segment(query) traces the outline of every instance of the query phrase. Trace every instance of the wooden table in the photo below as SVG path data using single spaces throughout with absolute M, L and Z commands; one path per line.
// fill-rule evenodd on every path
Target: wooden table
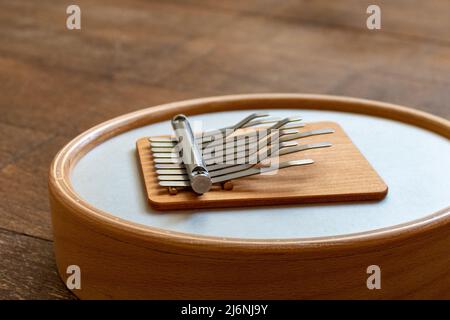
M 340 1 L 242 1 L 182 0 L 76 1 L 82 11 L 82 30 L 66 30 L 66 8 L 71 1 L 8 1 L 0 0 L 0 131 L 1 135 L 0 166 L 0 299 L 75 299 L 57 276 L 52 249 L 52 236 L 47 195 L 47 175 L 50 162 L 58 150 L 77 134 L 100 122 L 124 113 L 160 103 L 197 97 L 237 93 L 274 92 L 297 92 L 348 95 L 402 104 L 424 110 L 446 118 L 450 118 L 450 77 L 450 3 L 444 0 L 424 1 L 377 1 L 382 11 L 382 30 L 373 32 L 366 28 L 366 4 L 356 0 Z

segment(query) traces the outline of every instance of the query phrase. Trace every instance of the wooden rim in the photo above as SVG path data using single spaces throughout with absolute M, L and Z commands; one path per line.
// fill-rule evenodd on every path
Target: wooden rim
M 152 245 L 159 243 L 165 246 L 202 246 L 203 250 L 211 251 L 237 249 L 256 253 L 260 250 L 274 252 L 296 250 L 313 251 L 319 247 L 323 250 L 333 250 L 358 246 L 383 245 L 389 242 L 415 236 L 440 228 L 448 228 L 450 224 L 450 206 L 423 218 L 385 228 L 345 235 L 310 238 L 272 239 L 248 239 L 205 236 L 167 230 L 144 225 L 122 219 L 94 207 L 80 197 L 73 188 L 70 181 L 71 171 L 79 159 L 90 150 L 106 140 L 126 131 L 149 124 L 169 119 L 176 113 L 195 114 L 246 109 L 308 109 L 337 111 L 371 115 L 396 120 L 429 130 L 450 139 L 450 122 L 445 119 L 420 111 L 397 105 L 356 98 L 307 94 L 250 94 L 213 97 L 189 100 L 161 105 L 144 109 L 112 119 L 94 127 L 78 136 L 66 145 L 54 158 L 49 173 L 49 190 L 52 196 L 81 220 L 91 223 L 92 227 L 105 235 L 141 246 Z

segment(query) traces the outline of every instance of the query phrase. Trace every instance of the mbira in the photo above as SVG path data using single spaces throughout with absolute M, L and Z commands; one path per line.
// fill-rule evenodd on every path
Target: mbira
M 442 163 L 450 163 L 450 125 L 447 120 L 405 107 L 373 101 L 343 97 L 296 94 L 259 94 L 216 97 L 185 101 L 152 107 L 116 118 L 90 129 L 67 144 L 56 156 L 50 169 L 49 184 L 57 266 L 64 281 L 68 265 L 79 265 L 81 272 L 81 289 L 72 291 L 81 298 L 219 299 L 324 298 L 404 298 L 449 297 L 450 279 L 448 275 L 450 235 L 449 193 L 450 169 L 442 167 Z M 381 270 L 382 290 L 368 289 L 368 268 L 374 265 Z

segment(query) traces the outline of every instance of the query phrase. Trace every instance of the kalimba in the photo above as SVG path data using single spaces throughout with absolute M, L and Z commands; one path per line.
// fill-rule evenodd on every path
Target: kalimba
M 450 125 L 449 121 L 417 110 L 380 102 L 344 97 L 296 94 L 257 94 L 204 98 L 160 105 L 121 116 L 101 124 L 76 137 L 57 154 L 50 169 L 49 186 L 57 266 L 61 277 L 66 281 L 68 265 L 78 265 L 81 271 L 81 289 L 72 290 L 79 298 L 201 299 L 411 298 L 449 298 L 450 236 Z M 274 145 L 279 167 L 274 174 L 261 174 L 267 169 L 261 149 L 252 150 L 251 137 L 228 148 L 224 142 L 216 143 L 214 152 L 205 152 L 207 145 L 214 146 L 214 139 L 198 142 L 204 133 L 222 131 L 217 128 L 231 129 L 231 133 L 224 138 L 256 135 L 258 142 L 260 130 L 277 129 L 276 138 L 269 133 L 268 154 L 272 158 Z M 382 286 L 380 290 L 367 288 L 368 268 L 373 265 L 380 266 Z M 217 162 L 220 151 L 231 151 L 233 161 L 256 153 L 256 163 L 243 162 L 230 164 Z M 196 154 L 192 163 L 186 160 L 186 149 Z M 182 141 L 192 148 L 177 148 Z M 204 127 L 196 131 L 196 123 L 202 123 Z M 193 183 L 192 175 L 202 177 Z M 301 115 L 304 121 L 300 122 L 296 115 Z

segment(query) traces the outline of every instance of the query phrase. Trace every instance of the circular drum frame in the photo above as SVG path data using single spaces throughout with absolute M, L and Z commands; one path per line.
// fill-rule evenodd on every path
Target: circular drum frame
M 49 189 L 57 266 L 63 280 L 68 279 L 67 266 L 78 265 L 81 270 L 81 289 L 72 290 L 80 298 L 195 299 L 260 299 L 367 298 L 450 298 L 450 206 L 423 218 L 400 225 L 361 233 L 330 237 L 270 240 L 265 239 L 257 240 L 203 236 L 170 231 L 142 225 L 118 218 L 109 213 L 100 211 L 79 197 L 71 186 L 70 173 L 79 158 L 104 141 L 131 129 L 166 120 L 179 113 L 190 115 L 228 110 L 273 108 L 329 110 L 364 114 L 391 119 L 421 127 L 450 139 L 450 121 L 416 110 L 396 105 L 361 99 L 321 95 L 293 94 L 254 94 L 204 98 L 160 105 L 124 115 L 98 125 L 75 138 L 56 155 L 49 172 Z M 382 290 L 369 290 L 366 285 L 367 267 L 374 264 L 380 266 L 382 274 Z

